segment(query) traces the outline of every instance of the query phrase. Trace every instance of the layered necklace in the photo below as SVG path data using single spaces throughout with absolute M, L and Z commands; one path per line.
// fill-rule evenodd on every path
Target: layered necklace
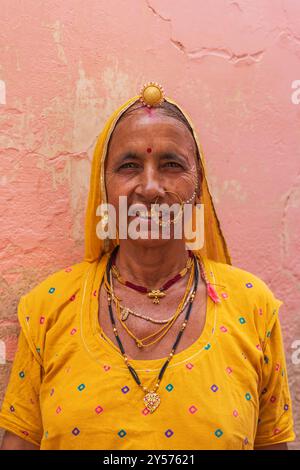
M 116 308 L 117 315 L 121 325 L 126 331 L 135 341 L 137 347 L 141 348 L 151 346 L 161 340 L 165 336 L 179 316 L 184 310 L 187 304 L 188 299 L 192 296 L 192 288 L 194 277 L 194 270 L 192 269 L 190 274 L 186 288 L 183 296 L 174 314 L 168 319 L 163 321 L 163 325 L 160 329 L 149 335 L 143 338 L 137 338 L 134 334 L 125 323 L 125 320 L 121 320 L 124 318 L 124 312 L 132 311 L 127 308 L 122 306 L 121 307 L 120 299 L 115 295 L 113 287 L 112 277 L 110 272 L 110 283 L 108 288 L 106 280 L 106 275 L 104 279 L 107 291 L 109 292 L 114 303 Z M 135 316 L 143 319 L 148 318 L 149 321 L 153 322 L 154 319 L 133 312 Z M 192 262 L 192 267 L 194 264 L 194 259 Z
M 113 329 L 120 351 L 129 370 L 133 378 L 139 387 L 143 390 L 144 396 L 144 403 L 147 409 L 152 413 L 157 409 L 161 401 L 159 394 L 157 392 L 163 376 L 167 368 L 169 363 L 174 355 L 180 340 L 186 327 L 191 311 L 194 298 L 198 287 L 199 273 L 198 263 L 196 258 L 192 252 L 192 273 L 189 279 L 192 286 L 191 294 L 189 295 L 189 290 L 191 286 L 187 287 L 184 296 L 177 309 L 173 318 L 178 316 L 188 296 L 187 308 L 186 314 L 176 339 L 169 354 L 160 371 L 157 380 L 153 389 L 149 389 L 143 385 L 136 371 L 130 363 L 118 333 L 112 307 L 112 296 L 114 295 L 112 289 L 111 267 L 115 258 L 118 247 L 116 247 L 109 259 L 107 264 L 105 276 L 105 287 L 107 291 L 107 297 L 109 314 Z
M 170 322 L 174 316 L 174 315 L 166 319 L 158 319 L 151 316 L 138 313 L 130 308 L 122 305 L 121 300 L 114 292 L 112 278 L 112 276 L 110 276 L 111 293 L 112 299 L 115 304 L 116 308 L 119 308 L 120 314 L 119 318 L 122 322 L 122 323 L 126 321 L 130 315 L 137 317 L 154 324 L 165 324 Z M 188 297 L 185 301 L 180 313 L 182 313 L 185 309 L 191 294 L 191 290 Z

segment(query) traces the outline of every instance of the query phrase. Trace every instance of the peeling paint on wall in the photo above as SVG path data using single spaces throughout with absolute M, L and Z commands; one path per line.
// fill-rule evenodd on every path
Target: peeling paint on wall
M 16 347 L 17 327 L 16 309 L 20 296 L 55 271 L 82 259 L 84 248 L 84 216 L 89 184 L 91 162 L 97 138 L 107 118 L 121 104 L 138 93 L 145 82 L 155 80 L 163 85 L 167 95 L 179 103 L 192 118 L 205 156 L 209 182 L 234 264 L 252 272 L 267 282 L 278 298 L 284 300 L 281 316 L 294 409 L 297 435 L 300 435 L 299 387 L 300 377 L 299 354 L 293 348 L 300 341 L 300 236 L 300 147 L 299 143 L 300 95 L 299 61 L 300 57 L 300 2 L 270 0 L 203 2 L 170 2 L 163 0 L 127 1 L 115 0 L 113 8 L 110 2 L 90 0 L 87 7 L 71 0 L 42 2 L 10 0 L 1 14 L 0 25 L 3 45 L 0 49 L 0 215 L 1 220 L 0 243 L 1 272 L 0 289 L 2 304 L 0 315 L 1 337 L 6 346 L 7 362 L 11 362 Z M 8 369 L 0 377 L 0 391 L 3 395 Z M 299 439 L 289 447 L 299 447 Z

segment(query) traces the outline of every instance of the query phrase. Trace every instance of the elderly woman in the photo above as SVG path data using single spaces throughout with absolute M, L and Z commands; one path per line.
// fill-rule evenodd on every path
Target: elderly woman
M 111 116 L 98 140 L 94 154 L 86 219 L 85 260 L 53 274 L 20 299 L 18 317 L 21 327 L 17 351 L 0 416 L 0 426 L 7 429 L 2 449 L 287 449 L 287 442 L 294 440 L 292 410 L 278 310 L 282 303 L 259 277 L 232 265 L 208 187 L 204 159 L 191 120 L 176 103 L 165 96 L 161 85 L 151 82 L 143 87 L 140 94 L 129 100 Z M 189 223 L 193 225 L 201 207 L 205 209 L 202 226 L 204 243 L 196 249 L 183 230 L 181 236 L 175 236 L 175 227 L 184 226 L 183 213 L 189 203 L 193 208 Z M 126 197 L 128 207 L 144 207 L 136 213 L 123 211 L 120 196 Z M 156 209 L 159 205 L 179 207 L 166 220 L 164 212 Z M 116 214 L 101 212 L 105 202 L 115 209 Z M 108 228 L 109 239 L 104 237 L 104 227 Z M 162 236 L 167 227 L 170 236 Z

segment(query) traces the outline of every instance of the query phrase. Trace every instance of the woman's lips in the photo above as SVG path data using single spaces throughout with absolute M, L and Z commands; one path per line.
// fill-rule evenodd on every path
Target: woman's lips
M 141 214 L 137 214 L 139 215 L 134 216 L 143 220 L 152 220 L 150 219 L 156 220 L 158 218 L 162 218 L 162 215 L 161 214 L 157 215 L 146 215 L 146 216 Z
M 162 214 L 160 213 L 155 214 L 157 213 L 152 214 L 148 212 L 149 213 L 141 213 L 134 215 L 136 216 L 131 216 L 135 219 L 139 219 L 143 221 L 148 221 L 149 223 L 152 219 L 155 223 L 155 221 L 163 219 L 162 218 Z
M 136 212 L 129 216 L 130 219 L 134 219 L 138 218 L 138 219 L 146 221 L 150 221 L 153 219 L 154 222 L 158 220 L 160 221 L 164 218 L 166 217 L 172 219 L 175 214 L 174 214 L 162 209 L 158 210 L 153 208 L 147 208 L 142 204 L 140 204 L 136 203 L 131 206 L 132 212 Z

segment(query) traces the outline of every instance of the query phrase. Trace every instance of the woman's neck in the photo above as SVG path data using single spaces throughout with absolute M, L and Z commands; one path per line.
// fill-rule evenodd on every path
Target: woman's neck
M 129 240 L 125 241 L 121 240 L 116 260 L 116 264 L 123 278 L 130 281 L 153 289 L 161 287 L 162 284 L 175 275 L 184 268 L 188 258 L 188 252 L 182 240 L 173 240 L 160 247 L 148 247 L 140 246 L 136 243 Z

